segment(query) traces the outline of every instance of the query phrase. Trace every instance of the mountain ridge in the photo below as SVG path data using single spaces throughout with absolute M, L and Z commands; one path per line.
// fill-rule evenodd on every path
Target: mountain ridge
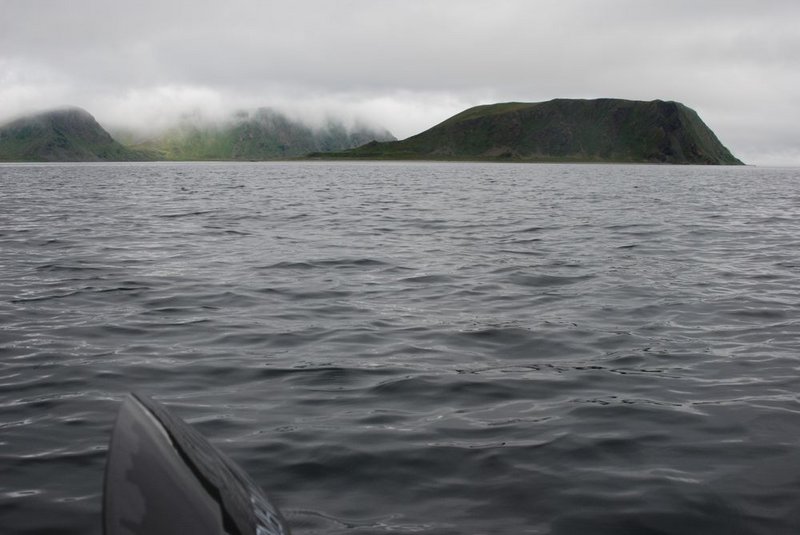
M 284 159 L 299 157 L 315 151 L 339 151 L 359 146 L 372 140 L 385 141 L 396 139 L 388 130 L 357 125 L 349 129 L 339 120 L 329 119 L 317 127 L 307 125 L 272 108 L 262 107 L 252 112 L 240 111 L 224 122 L 185 121 L 135 147 L 153 151 L 165 160 L 229 160 Z
M 120 143 L 87 111 L 78 107 L 68 106 L 25 115 L 0 125 L 0 161 L 42 162 L 77 161 L 141 161 L 162 160 L 173 161 L 210 160 L 235 161 L 288 159 L 303 156 L 312 151 L 340 151 L 361 145 L 371 140 L 396 140 L 388 130 L 356 124 L 350 128 L 337 119 L 329 119 L 317 127 L 313 127 L 271 108 L 260 108 L 252 112 L 238 112 L 227 120 L 219 121 L 188 120 L 144 139 L 138 139 L 130 132 L 119 137 L 130 139 L 130 145 Z

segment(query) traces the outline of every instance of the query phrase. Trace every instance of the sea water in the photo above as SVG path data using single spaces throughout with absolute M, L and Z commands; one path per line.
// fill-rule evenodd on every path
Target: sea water
M 744 167 L 434 163 L 289 163 L 66 164 L 0 166 L 0 533 L 99 534 L 105 449 L 120 400 L 133 389 L 162 401 L 244 468 L 277 502 L 297 535 L 391 533 L 460 534 L 796 534 L 800 528 L 800 170 Z

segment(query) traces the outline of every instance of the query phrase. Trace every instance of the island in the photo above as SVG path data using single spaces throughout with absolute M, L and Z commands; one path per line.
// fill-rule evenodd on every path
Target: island
M 512 102 L 477 106 L 464 111 L 423 132 L 401 141 L 380 142 L 374 141 L 351 150 L 311 154 L 310 158 L 327 159 L 437 160 L 541 162 L 598 162 L 742 165 L 691 108 L 674 101 L 637 101 L 605 98 L 589 100 L 579 99 L 558 99 L 537 103 Z

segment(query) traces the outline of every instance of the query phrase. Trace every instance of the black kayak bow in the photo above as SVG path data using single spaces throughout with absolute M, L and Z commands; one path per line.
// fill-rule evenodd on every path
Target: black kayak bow
M 287 535 L 291 532 L 279 511 L 241 469 L 210 444 L 204 437 L 157 402 L 140 394 L 132 394 L 125 399 L 119 411 L 110 443 L 104 482 L 103 522 L 105 535 Z

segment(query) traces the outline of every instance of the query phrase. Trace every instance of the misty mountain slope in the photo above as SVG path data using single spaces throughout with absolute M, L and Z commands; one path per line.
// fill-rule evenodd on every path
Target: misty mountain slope
M 316 157 L 383 159 L 486 160 L 531 161 L 618 162 L 693 164 L 741 164 L 717 138 L 693 110 L 677 102 L 655 100 L 648 102 L 617 99 L 578 100 L 556 99 L 540 103 L 505 103 L 479 106 L 466 110 L 423 132 L 402 141 L 370 143 L 352 150 L 330 154 L 315 154 Z
M 91 114 L 80 108 L 66 108 L 34 114 L 17 119 L 0 127 L 0 160 L 9 161 L 120 161 L 153 159 L 151 155 L 144 151 L 131 150 L 118 143 L 97 122 Z
M 296 157 L 319 151 L 339 151 L 353 148 L 374 140 L 385 141 L 396 139 L 386 130 L 360 126 L 348 129 L 341 121 L 329 120 L 317 129 L 293 120 L 273 109 L 262 108 L 252 113 L 239 112 L 230 120 L 218 123 L 187 120 L 153 139 L 138 146 L 152 150 L 167 160 L 264 160 Z

